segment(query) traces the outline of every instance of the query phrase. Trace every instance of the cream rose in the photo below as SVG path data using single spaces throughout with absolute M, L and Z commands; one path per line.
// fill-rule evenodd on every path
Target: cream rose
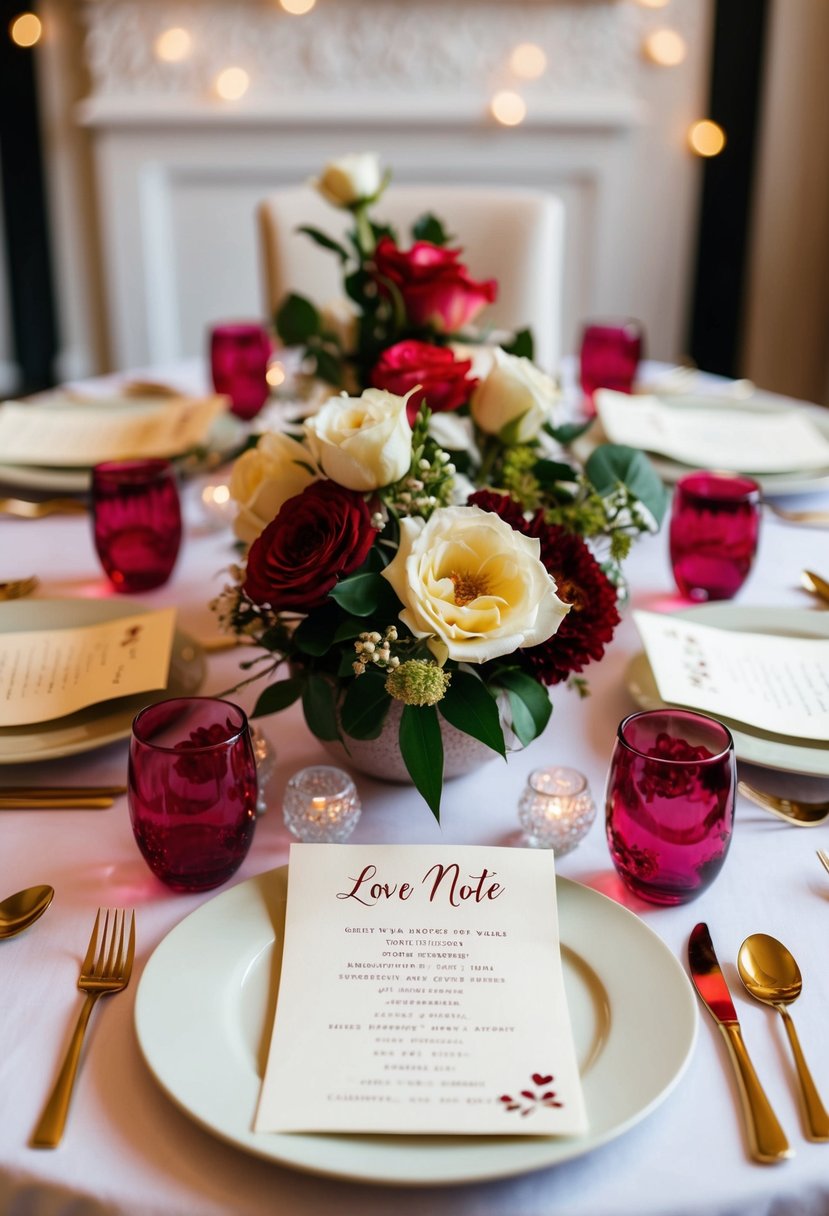
M 325 475 L 342 486 L 352 490 L 367 492 L 387 486 L 403 477 L 411 466 L 412 432 L 407 418 L 406 397 L 399 397 L 383 390 L 367 389 L 358 399 L 342 396 L 329 399 L 318 412 L 306 421 L 305 428 L 309 448 Z
M 246 543 L 252 543 L 275 516 L 282 505 L 287 499 L 296 495 L 320 475 L 313 470 L 314 463 L 309 451 L 300 443 L 280 432 L 262 434 L 257 446 L 246 451 L 235 461 L 230 478 L 230 495 L 239 504 L 234 526 L 235 534 Z
M 499 436 L 507 443 L 524 443 L 537 437 L 543 424 L 550 420 L 561 394 L 555 380 L 536 366 L 528 359 L 511 355 L 498 348 L 494 352 L 493 366 L 486 378 L 479 382 L 471 397 L 470 406 L 473 420 L 486 433 Z
M 556 584 L 540 560 L 540 542 L 515 531 L 500 517 L 475 506 L 439 508 L 427 522 L 415 517 L 401 518 L 399 550 L 384 572 L 404 606 L 399 618 L 417 637 L 435 637 L 444 644 L 450 658 L 471 663 L 481 663 L 545 641 L 556 632 L 569 607 L 556 596 Z
M 347 209 L 361 202 L 371 200 L 380 192 L 383 182 L 378 154 L 373 153 L 361 153 L 348 155 L 327 163 L 318 179 L 313 179 L 311 183 L 325 199 L 335 207 Z

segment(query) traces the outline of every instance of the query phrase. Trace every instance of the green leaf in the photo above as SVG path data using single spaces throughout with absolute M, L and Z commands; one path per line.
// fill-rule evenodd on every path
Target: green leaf
M 385 688 L 385 675 L 377 671 L 368 671 L 355 679 L 346 692 L 341 712 L 342 727 L 346 734 L 356 739 L 375 739 L 380 735 L 392 699 Z
M 462 732 L 479 740 L 503 757 L 507 754 L 496 701 L 479 677 L 463 671 L 454 671 L 448 688 L 438 707 L 441 714 L 448 722 Z
M 320 332 L 320 319 L 318 311 L 312 302 L 300 295 L 292 293 L 285 298 L 277 312 L 275 320 L 278 334 L 285 344 L 291 346 L 304 344 L 313 336 Z
M 378 619 L 387 616 L 390 622 L 396 619 L 401 607 L 400 603 L 389 582 L 378 573 L 367 572 L 353 575 L 340 581 L 329 594 L 347 613 L 361 618 L 376 614 Z
M 415 240 L 428 242 L 438 246 L 444 246 L 449 242 L 450 238 L 441 221 L 431 213 L 425 213 L 416 220 L 411 228 L 412 236 Z
M 281 711 L 296 701 L 302 693 L 304 681 L 301 677 L 294 677 L 274 683 L 266 688 L 260 695 L 250 717 L 257 718 Z
M 414 784 L 429 806 L 438 823 L 440 815 L 440 802 L 443 780 L 443 745 L 437 713 L 433 706 L 418 707 L 405 705 L 402 712 L 399 730 L 399 743 L 402 757 Z
M 297 649 L 306 654 L 318 657 L 324 655 L 335 641 L 337 629 L 342 621 L 342 613 L 334 603 L 327 603 L 303 619 L 297 627 L 293 635 L 293 642 Z
M 337 254 L 343 263 L 347 260 L 349 255 L 347 250 L 339 243 L 328 236 L 320 230 L 312 226 L 306 225 L 298 227 L 297 231 L 308 236 L 318 245 Z
M 542 486 L 546 487 L 561 482 L 573 483 L 577 478 L 577 472 L 567 463 L 545 459 L 539 459 L 533 467 L 532 472 Z
M 302 701 L 305 718 L 309 728 L 316 737 L 322 740 L 329 741 L 338 739 L 339 735 L 333 689 L 329 680 L 317 673 L 309 673 L 303 689 Z
M 316 362 L 316 373 L 319 378 L 336 387 L 340 387 L 343 379 L 343 371 L 341 359 L 323 347 L 314 346 L 310 351 Z
M 604 497 L 610 495 L 622 485 L 649 510 L 658 524 L 662 521 L 667 508 L 668 496 L 666 489 L 650 462 L 643 452 L 625 445 L 603 444 L 594 450 L 585 464 L 585 474 L 598 493 Z
M 350 617 L 345 619 L 338 625 L 333 638 L 334 643 L 353 640 L 359 637 L 360 634 L 365 631 L 365 620 Z M 350 661 L 354 661 L 356 654 L 350 654 Z
M 514 417 L 502 427 L 498 435 L 498 439 L 500 443 L 507 447 L 513 446 L 521 442 L 520 435 L 520 430 L 522 422 L 529 409 Z
M 517 332 L 510 343 L 501 345 L 506 353 L 532 360 L 534 356 L 534 342 L 532 334 L 530 330 L 526 328 Z
M 508 669 L 498 673 L 497 681 L 508 693 L 512 715 L 514 733 L 525 746 L 542 733 L 552 713 L 552 705 L 546 687 L 524 672 L 517 669 Z
M 567 446 L 584 433 L 593 425 L 594 419 L 590 419 L 583 423 L 566 423 L 556 427 L 546 422 L 542 429 L 563 446 Z

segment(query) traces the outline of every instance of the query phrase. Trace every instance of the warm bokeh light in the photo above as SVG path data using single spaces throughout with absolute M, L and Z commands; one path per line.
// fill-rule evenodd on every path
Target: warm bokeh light
M 704 157 L 714 157 L 722 151 L 726 143 L 726 136 L 724 131 L 716 122 L 706 119 L 695 122 L 688 131 L 688 138 L 691 149 L 698 155 Z
M 637 3 L 642 7 L 652 9 L 660 9 L 666 7 L 670 0 L 637 0 Z
M 188 57 L 192 47 L 192 40 L 188 31 L 180 27 L 172 27 L 162 32 L 155 40 L 154 48 L 157 59 L 167 62 L 178 62 Z
M 525 102 L 519 94 L 509 90 L 504 90 L 495 94 L 491 102 L 491 111 L 495 119 L 503 125 L 510 126 L 518 125 L 524 120 L 527 110 Z
M 303 15 L 309 12 L 314 6 L 317 0 L 279 0 L 280 5 L 284 11 L 293 15 Z
M 687 45 L 684 39 L 676 30 L 665 28 L 651 32 L 646 38 L 644 44 L 644 53 L 651 62 L 660 66 L 677 66 L 683 62 L 687 54 Z
M 285 383 L 286 375 L 283 365 L 279 362 L 273 362 L 268 367 L 266 373 L 266 381 L 272 387 L 277 387 Z
M 15 17 L 9 24 L 9 33 L 12 40 L 16 45 L 27 48 L 35 45 L 40 40 L 42 32 L 42 23 L 35 13 L 25 12 Z
M 224 100 L 231 101 L 240 99 L 248 90 L 250 83 L 250 78 L 247 72 L 239 67 L 228 67 L 218 74 L 215 84 L 217 95 Z
M 543 74 L 547 66 L 547 58 L 543 49 L 535 43 L 521 43 L 514 48 L 510 57 L 510 68 L 516 76 L 526 79 L 536 79 Z

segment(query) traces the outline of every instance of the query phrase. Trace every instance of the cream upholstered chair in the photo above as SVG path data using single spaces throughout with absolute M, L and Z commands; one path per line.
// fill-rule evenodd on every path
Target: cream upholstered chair
M 564 254 L 564 207 L 559 197 L 539 192 L 504 188 L 445 186 L 400 186 L 388 188 L 375 208 L 376 218 L 395 227 L 402 246 L 409 247 L 411 223 L 426 212 L 434 213 L 464 252 L 462 258 L 474 280 L 498 279 L 498 300 L 482 314 L 481 320 L 494 329 L 532 328 L 536 363 L 548 370 L 555 370 L 561 351 L 561 304 Z M 286 292 L 295 291 L 324 306 L 344 295 L 337 255 L 316 246 L 298 227 L 309 224 L 338 239 L 348 228 L 351 216 L 330 206 L 310 187 L 283 188 L 267 197 L 259 206 L 266 308 L 271 316 Z

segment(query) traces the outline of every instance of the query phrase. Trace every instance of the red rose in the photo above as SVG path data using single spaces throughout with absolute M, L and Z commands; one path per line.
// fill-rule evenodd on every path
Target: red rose
M 423 390 L 413 394 L 407 404 L 409 422 L 412 426 L 423 399 L 433 413 L 452 411 L 467 401 L 478 380 L 465 378 L 472 367 L 471 360 L 456 360 L 449 349 L 414 340 L 405 340 L 386 349 L 371 373 L 371 385 L 402 397 L 419 384 Z
M 440 332 L 456 332 L 473 320 L 487 304 L 494 302 L 497 294 L 496 280 L 476 282 L 469 278 L 466 267 L 458 261 L 461 250 L 437 246 L 427 241 L 416 241 L 408 251 L 400 250 L 391 238 L 384 236 L 378 242 L 374 256 L 377 276 L 381 286 L 384 279 L 394 284 L 399 291 L 404 303 L 409 323 L 415 326 L 432 326 Z
M 244 592 L 257 605 L 269 604 L 276 611 L 307 612 L 321 605 L 340 577 L 350 574 L 364 562 L 376 536 L 369 508 L 362 496 L 327 479 L 313 483 L 300 493 L 285 502 L 274 519 L 253 543 L 248 556 Z

